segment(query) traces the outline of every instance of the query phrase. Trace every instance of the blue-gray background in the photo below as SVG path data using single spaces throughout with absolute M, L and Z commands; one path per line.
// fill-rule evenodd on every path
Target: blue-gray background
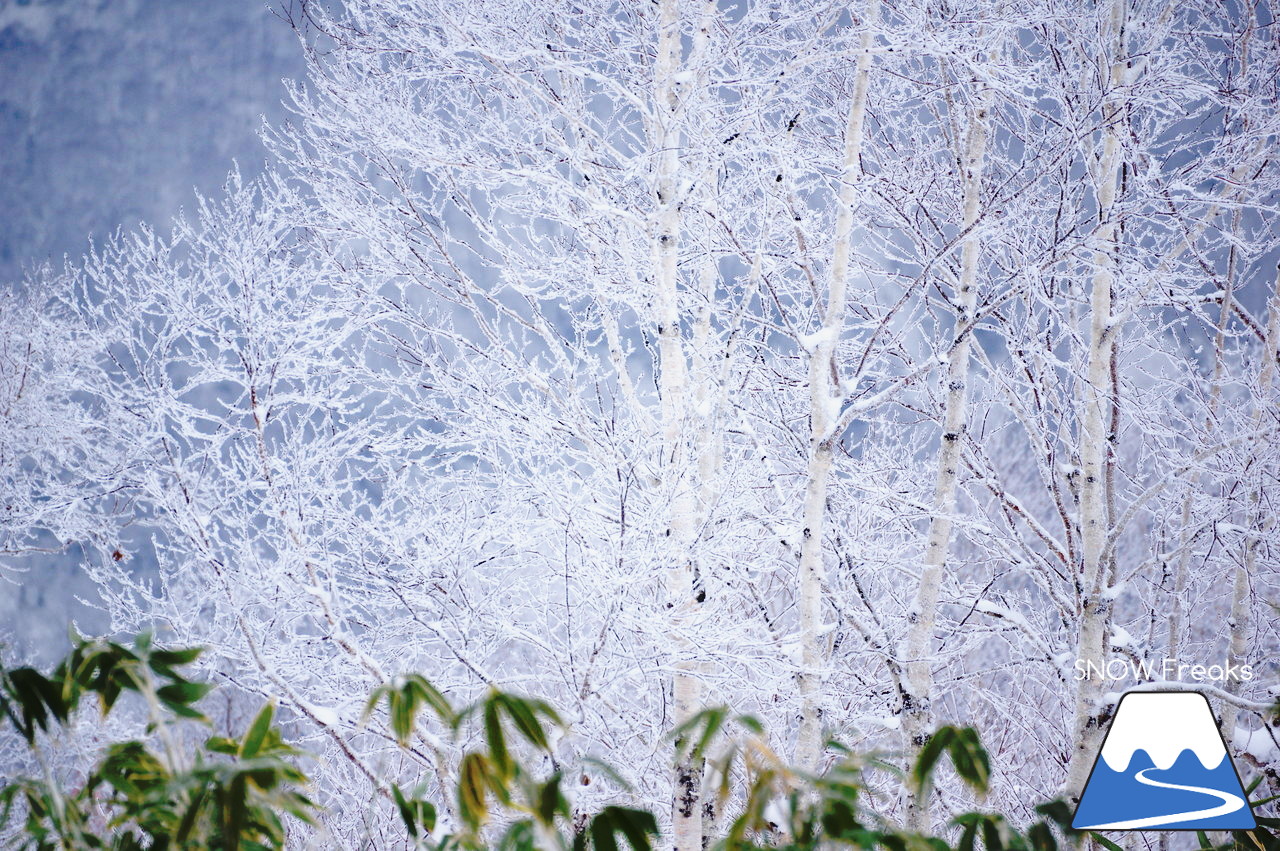
M 284 120 L 282 79 L 304 76 L 303 53 L 290 27 L 274 15 L 265 0 L 0 0 L 0 287 L 20 287 L 23 271 L 48 260 L 60 266 L 64 256 L 79 259 L 90 242 L 145 220 L 163 230 L 183 206 L 191 207 L 195 190 L 216 195 L 235 159 L 245 174 L 258 173 L 265 157 L 257 135 L 264 116 L 272 121 Z M 77 570 L 79 552 L 74 550 L 29 564 L 29 574 L 0 577 L 0 640 L 16 641 L 20 653 L 48 659 L 61 654 L 69 616 L 87 630 L 104 628 L 101 617 L 75 599 L 94 595 L 92 585 Z
M 259 170 L 265 155 L 256 135 L 262 120 L 283 118 L 281 79 L 304 76 L 302 53 L 290 27 L 274 15 L 265 0 L 0 0 L 0 277 L 9 285 L 30 264 L 83 254 L 90 234 L 100 237 L 143 220 L 162 226 L 193 198 L 193 188 L 215 194 L 235 158 L 249 175 Z

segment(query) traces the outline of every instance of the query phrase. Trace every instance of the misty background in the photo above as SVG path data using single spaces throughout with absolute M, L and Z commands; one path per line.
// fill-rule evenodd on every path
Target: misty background
M 46 263 L 76 262 L 96 242 L 145 222 L 165 232 L 172 217 L 193 206 L 196 191 L 217 196 L 234 160 L 246 177 L 260 173 L 267 154 L 257 135 L 263 121 L 284 121 L 282 79 L 304 77 L 306 63 L 293 31 L 264 0 L 217 0 L 213 2 L 158 2 L 154 0 L 0 0 L 0 280 L 5 288 L 20 287 L 24 273 Z M 87 631 L 107 626 L 102 616 L 76 599 L 95 596 L 93 584 L 78 571 L 79 550 L 29 559 L 24 575 L 0 574 L 0 641 L 11 641 L 20 654 L 47 661 L 61 656 L 69 617 Z

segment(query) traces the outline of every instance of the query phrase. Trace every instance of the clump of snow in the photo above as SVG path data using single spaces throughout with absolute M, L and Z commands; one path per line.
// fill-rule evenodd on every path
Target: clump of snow
M 328 707 L 318 706 L 314 705 L 310 707 L 310 711 L 315 720 L 326 726 L 335 726 L 339 724 L 339 718 L 336 712 L 332 709 Z
M 814 351 L 818 346 L 826 344 L 831 344 L 837 341 L 839 334 L 839 329 L 834 326 L 822 328 L 818 331 L 811 334 L 803 335 L 799 338 L 799 342 L 803 349 L 808 352 Z
M 985 600 L 979 600 L 975 607 L 979 612 L 1008 620 L 1028 630 L 1031 629 L 1029 622 L 1019 613 Z
M 1233 732 L 1232 741 L 1233 747 L 1239 752 L 1248 753 L 1261 763 L 1266 764 L 1274 761 L 1280 758 L 1280 749 L 1276 744 L 1276 737 L 1280 735 L 1276 731 L 1263 728 L 1251 731 L 1237 726 Z

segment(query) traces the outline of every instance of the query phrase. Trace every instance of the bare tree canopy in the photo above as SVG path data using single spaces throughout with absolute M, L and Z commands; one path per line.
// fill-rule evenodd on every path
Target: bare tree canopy
M 288 735 L 320 757 L 332 843 L 353 848 L 396 818 L 385 783 L 449 788 L 458 759 L 427 732 L 399 752 L 381 721 L 360 724 L 363 695 L 411 670 L 464 699 L 494 686 L 538 694 L 562 709 L 571 731 L 553 744 L 558 761 L 594 755 L 622 768 L 635 800 L 661 809 L 679 851 L 699 850 L 721 830 L 713 766 L 675 756 L 667 732 L 711 704 L 764 719 L 776 750 L 815 772 L 829 764 L 828 736 L 909 761 L 942 723 L 978 727 L 992 754 L 994 804 L 1023 819 L 1037 800 L 1080 793 L 1120 693 L 1139 679 L 1207 690 L 1239 766 L 1277 784 L 1275 730 L 1262 723 L 1277 676 L 1277 350 L 1280 345 L 1277 29 L 1268 2 L 885 2 L 658 0 L 640 3 L 349 0 L 287 7 L 308 56 L 308 78 L 288 89 L 291 117 L 266 131 L 272 169 L 201 202 L 166 235 L 146 228 L 118 238 L 78 264 L 35 277 L 3 303 L 0 345 L 0 571 L 37 570 L 46 550 L 80 552 L 115 631 L 154 627 L 177 642 L 210 647 L 201 664 L 225 689 L 228 720 L 244 698 L 279 697 Z M 968 792 L 946 778 L 920 799 L 883 774 L 884 813 L 922 830 L 945 823 Z M 1255 677 L 1197 682 L 1181 671 L 1135 669 L 1167 658 L 1191 665 L 1250 665 Z M 584 806 L 609 795 L 605 778 L 578 791 Z

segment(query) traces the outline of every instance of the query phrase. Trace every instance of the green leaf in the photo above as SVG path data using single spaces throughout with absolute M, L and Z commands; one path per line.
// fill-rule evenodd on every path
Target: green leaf
M 472 831 L 476 830 L 487 820 L 488 812 L 486 801 L 486 787 L 488 783 L 489 764 L 483 754 L 473 752 L 465 755 L 459 769 L 458 796 L 460 816 Z
M 525 819 L 512 823 L 500 838 L 497 846 L 500 851 L 535 851 L 535 836 L 533 823 L 529 820 Z
M 918 755 L 912 770 L 912 779 L 917 793 L 922 794 L 928 787 L 934 770 L 938 761 L 949 746 L 955 734 L 954 728 L 947 726 L 941 728 L 924 743 Z
M 510 778 L 514 772 L 514 763 L 507 747 L 498 710 L 502 695 L 494 692 L 485 702 L 483 709 L 483 717 L 486 740 L 493 765 L 503 778 Z
M 593 848 L 597 851 L 618 851 L 618 847 L 610 817 L 603 813 L 593 819 L 590 826 L 590 832 Z
M 240 746 L 238 755 L 242 759 L 252 758 L 257 755 L 267 737 L 275 711 L 275 700 L 270 700 L 262 708 L 250 726 Z
M 238 753 L 239 747 L 239 743 L 232 739 L 226 737 L 214 736 L 206 739 L 204 747 L 210 752 L 234 756 Z
M 549 826 L 553 825 L 557 815 L 569 816 L 568 804 L 561 790 L 561 784 L 562 778 L 559 772 L 554 772 L 546 782 L 538 786 L 535 801 L 534 813 L 543 825 Z
M 157 650 L 151 653 L 149 660 L 153 667 L 158 666 L 169 668 L 190 664 L 197 660 L 204 651 L 203 647 L 192 647 L 188 648 L 181 648 Z
M 1100 833 L 1094 832 L 1090 832 L 1090 837 L 1108 851 L 1124 851 L 1124 849 L 1116 843 L 1108 839 Z
M 414 690 L 420 701 L 430 708 L 443 723 L 450 724 L 455 713 L 445 696 L 429 681 L 419 674 L 412 674 L 407 678 L 410 687 Z
M 957 730 L 951 742 L 950 753 L 958 775 L 973 788 L 984 795 L 989 790 L 990 770 L 989 756 L 981 745 L 978 734 L 973 728 L 966 727 Z
M 971 728 L 958 728 L 951 726 L 945 726 L 938 729 L 922 747 L 912 771 L 912 779 L 918 793 L 922 795 L 929 789 L 932 775 L 943 753 L 949 755 L 958 776 L 971 787 L 983 795 L 988 791 L 990 776 L 989 756 L 981 745 L 977 732 Z
M 1067 802 L 1061 799 L 1055 800 L 1038 805 L 1034 808 L 1036 813 L 1047 817 L 1065 833 L 1069 836 L 1078 833 L 1071 828 L 1073 816 L 1073 809 Z
M 1057 843 L 1051 828 L 1045 822 L 1035 822 L 1028 831 L 1028 840 L 1033 851 L 1057 851 Z
M 430 707 L 444 723 L 452 727 L 458 723 L 459 718 L 443 695 L 428 681 L 419 674 L 408 674 L 375 689 L 366 704 L 361 721 L 368 719 L 383 699 L 387 700 L 390 726 L 397 741 L 402 747 L 407 745 L 415 727 L 417 715 L 424 705 Z
M 190 837 L 200 816 L 207 797 L 207 787 L 202 785 L 193 793 L 175 833 L 175 839 L 180 843 L 186 842 Z
M 542 714 L 558 722 L 558 717 L 548 705 L 540 701 L 532 701 L 510 695 L 501 694 L 494 699 L 512 720 L 514 725 L 524 738 L 537 747 L 545 750 L 549 750 L 549 743 L 541 724 L 537 719 L 537 714 Z
M 593 845 L 597 851 L 617 851 L 618 846 L 615 837 L 620 832 L 634 851 L 651 851 L 652 845 L 649 836 L 658 836 L 658 827 L 655 817 L 648 811 L 618 806 L 606 806 L 591 821 L 590 832 Z
M 65 700 L 61 688 L 33 668 L 21 667 L 4 672 L 0 690 L 0 708 L 29 743 L 33 743 L 36 729 L 47 732 L 50 717 L 61 723 L 65 723 L 74 705 Z
M 697 760 L 706 755 L 712 741 L 724 726 L 729 717 L 729 708 L 722 706 L 703 709 L 673 730 L 670 735 L 676 741 L 676 757 L 678 761 Z
M 224 840 L 229 851 L 239 849 L 241 836 L 246 825 L 247 815 L 246 799 L 247 795 L 246 785 L 243 776 L 237 776 L 232 780 L 224 794 L 223 820 Z
M 1008 840 L 1010 832 L 1007 825 L 1001 817 L 993 815 L 988 815 L 982 821 L 982 828 L 984 845 L 987 851 L 1003 851 L 1009 845 Z
M 428 835 L 434 829 L 436 821 L 436 811 L 433 805 L 421 797 L 421 788 L 407 796 L 403 793 L 399 787 L 393 784 L 391 788 L 393 796 L 401 817 L 410 835 L 415 838 L 424 835 Z
M 210 684 L 198 682 L 180 681 L 163 686 L 156 691 L 157 697 L 168 705 L 175 705 L 188 706 L 200 700 L 214 687 Z
M 977 833 L 981 826 L 983 819 L 982 815 L 978 813 L 965 813 L 955 818 L 954 822 L 964 827 L 956 851 L 975 851 Z
M 832 838 L 853 840 L 861 835 L 865 830 L 858 820 L 855 806 L 849 801 L 845 800 L 828 798 L 824 803 L 824 809 L 821 820 L 823 831 Z
M 199 700 L 213 688 L 211 684 L 184 681 L 168 684 L 156 690 L 156 695 L 166 708 L 178 716 L 208 723 L 206 716 L 191 706 Z

